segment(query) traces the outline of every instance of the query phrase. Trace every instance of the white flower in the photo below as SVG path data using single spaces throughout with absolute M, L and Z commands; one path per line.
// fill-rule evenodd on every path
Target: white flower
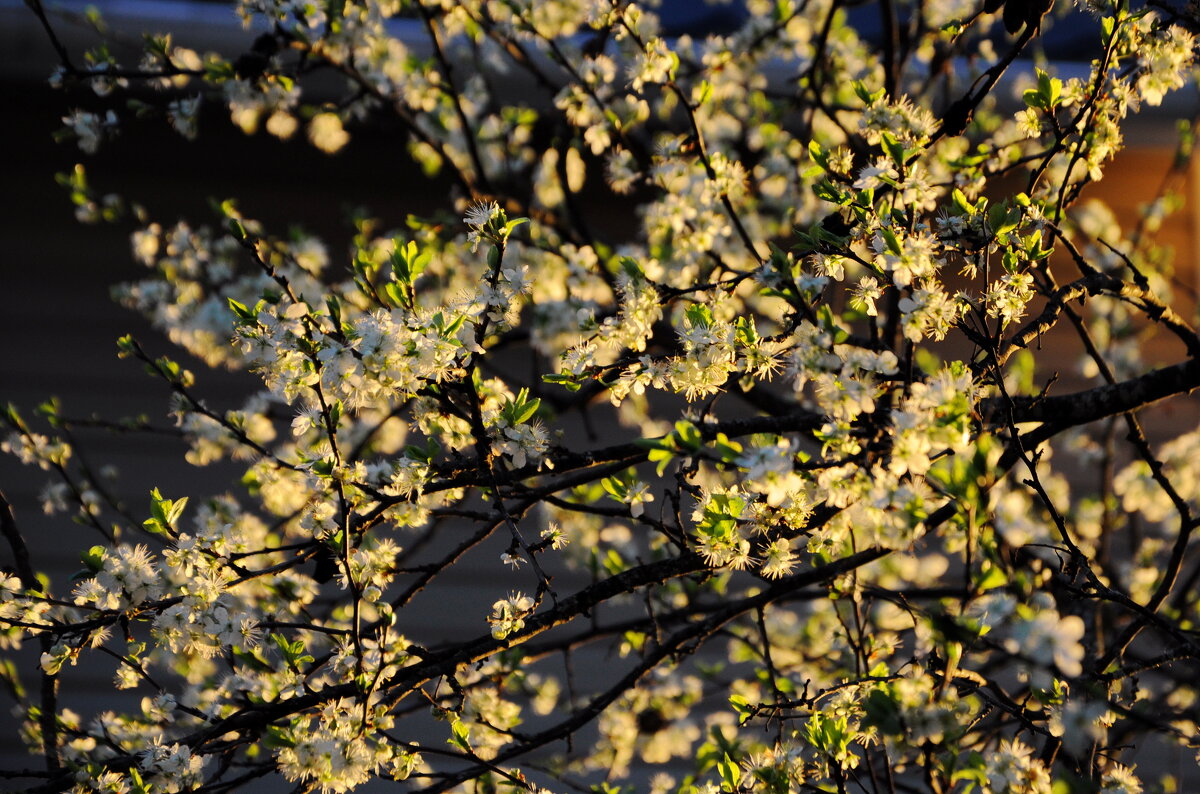
M 791 549 L 791 541 L 785 538 L 779 538 L 769 544 L 763 554 L 762 575 L 769 579 L 775 579 L 791 573 L 797 561 L 796 555 Z
M 878 315 L 876 302 L 882 295 L 882 291 L 876 278 L 868 276 L 862 278 L 852 290 L 850 301 L 851 306 L 873 317 Z
M 491 632 L 493 637 L 497 639 L 503 639 L 509 635 L 522 629 L 525 624 L 524 618 L 528 616 L 534 606 L 533 599 L 518 592 L 511 594 L 508 598 L 499 600 L 494 603 L 492 613 L 488 618 L 488 622 L 492 627 Z
M 879 157 L 873 164 L 865 166 L 860 170 L 857 178 L 853 184 L 854 189 L 864 190 L 878 188 L 885 184 L 885 180 L 896 181 L 899 177 L 899 173 L 887 158 Z
M 1109 770 L 1104 773 L 1099 794 L 1141 794 L 1143 788 L 1141 783 L 1134 772 L 1134 768 L 1115 763 Z
M 301 411 L 295 416 L 291 423 L 292 435 L 298 438 L 306 434 L 311 430 L 321 428 L 321 413 L 319 408 L 309 408 Z
M 192 755 L 189 747 L 181 744 L 163 745 L 156 740 L 148 749 L 138 753 L 138 765 L 144 774 L 149 776 L 154 783 L 153 790 L 169 794 L 192 789 L 200 782 L 204 758 Z
M 1018 621 L 1006 646 L 1011 652 L 1020 653 L 1037 664 L 1048 665 L 1052 663 L 1066 676 L 1075 677 L 1082 673 L 1082 661 L 1085 651 L 1079 641 L 1084 636 L 1086 628 L 1082 619 L 1074 614 L 1062 617 L 1051 607 L 1038 610 L 1031 616 Z
M 671 80 L 680 60 L 662 38 L 654 38 L 647 43 L 630 69 L 632 80 L 632 86 L 635 91 L 641 91 L 646 84 L 660 84 Z
M 336 153 L 349 142 L 349 134 L 344 130 L 341 118 L 337 114 L 329 112 L 316 114 L 309 123 L 308 136 L 311 143 L 317 148 L 328 154 Z
M 484 202 L 480 201 L 469 206 L 464 217 L 464 221 L 470 229 L 467 240 L 471 245 L 471 251 L 477 251 L 479 244 L 483 238 L 484 229 L 500 212 L 499 206 L 494 202 Z
M 645 503 L 654 502 L 654 496 L 649 491 L 649 486 L 643 482 L 637 482 L 630 485 L 625 494 L 622 500 L 630 506 L 631 516 L 635 518 L 639 517 L 644 514 Z
M 266 127 L 268 133 L 282 140 L 288 140 L 295 132 L 298 126 L 298 122 L 294 116 L 286 111 L 282 110 L 276 110 L 267 118 Z
M 189 140 L 193 140 L 197 136 L 199 110 L 202 99 L 200 95 L 173 100 L 168 106 L 167 116 L 171 125 L 176 131 Z
M 1107 704 L 1095 701 L 1089 701 L 1079 698 L 1073 698 L 1050 708 L 1049 730 L 1052 735 L 1061 739 L 1065 748 L 1073 754 L 1081 753 L 1093 740 L 1101 739 L 1105 723 L 1111 724 Z
M 81 110 L 75 110 L 62 119 L 68 130 L 74 135 L 81 150 L 89 154 L 96 153 L 102 140 L 115 134 L 117 126 L 117 118 L 114 112 L 110 110 L 102 117 L 94 113 Z
M 464 217 L 464 222 L 475 231 L 482 230 L 499 212 L 499 205 L 495 202 L 484 202 L 480 201 L 470 205 L 467 210 Z
M 1051 782 L 1049 774 L 1041 761 L 1032 756 L 1033 749 L 1017 740 L 1002 739 L 997 750 L 986 757 L 985 770 L 985 791 L 989 794 L 1051 794 Z
M 558 550 L 568 545 L 569 539 L 566 534 L 557 523 L 552 522 L 541 533 L 542 542 L 548 543 L 550 548 L 554 550 Z

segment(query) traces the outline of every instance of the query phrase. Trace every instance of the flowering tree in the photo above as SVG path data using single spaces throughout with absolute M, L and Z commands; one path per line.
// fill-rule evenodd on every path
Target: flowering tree
M 153 494 L 148 517 L 121 506 L 67 443 L 72 421 L 51 402 L 36 421 L 8 407 L 6 451 L 53 474 L 45 503 L 94 528 L 98 538 L 72 582 L 40 576 L 7 501 L 0 511 L 11 566 L 0 578 L 3 645 L 40 644 L 40 669 L 2 668 L 22 704 L 22 737 L 44 766 L 4 774 L 34 792 L 250 791 L 277 774 L 303 791 L 344 792 L 380 778 L 414 791 L 635 790 L 695 792 L 1137 792 L 1169 781 L 1138 750 L 1180 743 L 1190 764 L 1197 742 L 1200 431 L 1155 436 L 1153 404 L 1200 387 L 1200 338 L 1173 302 L 1172 263 L 1152 234 L 1176 202 L 1164 192 L 1126 232 L 1084 192 L 1121 147 L 1121 121 L 1186 83 L 1196 46 L 1184 11 L 1093 0 L 1069 22 L 1093 30 L 1096 56 L 1085 75 L 1062 80 L 1035 54 L 1056 13 L 1039 3 L 879 2 L 882 34 L 867 39 L 840 0 L 752 0 L 741 28 L 708 38 L 666 37 L 653 7 L 615 0 L 241 0 L 235 11 L 260 35 L 234 60 L 149 36 L 140 63 L 119 64 L 109 49 L 68 52 L 40 0 L 28 1 L 62 60 L 54 83 L 94 88 L 103 110 L 67 112 L 64 135 L 90 154 L 126 125 L 165 123 L 194 138 L 205 106 L 223 106 L 247 135 L 302 136 L 329 154 L 354 145 L 355 130 L 384 119 L 403 128 L 397 144 L 456 191 L 427 217 L 357 221 L 353 250 L 329 254 L 317 238 L 269 230 L 226 201 L 212 226 L 162 225 L 128 200 L 92 190 L 81 167 L 64 179 L 82 219 L 131 224 L 133 252 L 149 273 L 117 294 L 207 365 L 256 371 L 264 388 L 233 409 L 207 403 L 194 376 L 148 340 L 121 338 L 117 348 L 165 383 L 190 464 L 243 460 L 246 473 L 236 494 Z M 411 601 L 469 567 L 507 569 L 512 585 L 480 605 L 469 635 L 435 640 L 405 631 Z M 113 664 L 130 709 L 82 716 L 56 705 L 59 671 L 92 658 Z M 1084 362 L 1075 384 L 1056 387 L 1037 344 L 1048 335 Z M 587 217 L 599 194 L 631 219 L 636 233 L 606 239 Z M 610 654 L 601 672 L 580 678 L 573 666 L 588 653 Z M 311 90 L 312 77 L 333 72 L 344 91 Z M 1158 337 L 1167 363 L 1151 365 L 1140 351 Z M 1192 138 L 1186 125 L 1176 175 L 1186 166 Z M 502 537 L 502 559 L 476 550 Z

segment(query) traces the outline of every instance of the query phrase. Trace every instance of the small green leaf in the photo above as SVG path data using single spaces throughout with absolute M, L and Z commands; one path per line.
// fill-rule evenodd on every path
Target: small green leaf
M 711 311 L 707 305 L 696 303 L 687 307 L 685 314 L 690 324 L 694 327 L 710 327 L 713 323 L 713 317 Z
M 521 424 L 526 422 L 536 414 L 540 406 L 541 401 L 539 397 L 525 403 L 519 408 L 514 416 L 515 420 L 514 424 Z
M 282 748 L 292 748 L 296 746 L 296 742 L 291 737 L 290 732 L 280 726 L 267 726 L 266 734 L 264 738 L 264 744 L 268 747 L 277 749 Z
M 612 477 L 606 477 L 600 482 L 603 488 L 614 500 L 621 501 L 628 489 L 626 485 L 620 479 Z
M 529 223 L 529 219 L 524 217 L 520 217 L 511 220 L 506 223 L 503 228 L 503 235 L 506 239 L 511 233 L 514 230 L 522 224 Z
M 975 208 L 966 198 L 959 188 L 955 188 L 952 192 L 952 199 L 955 205 L 962 214 L 969 215 L 974 214 Z
M 458 747 L 466 752 L 470 753 L 471 749 L 469 741 L 469 728 L 456 716 L 452 719 L 451 726 L 452 737 L 447 741 L 451 744 Z
M 234 312 L 242 323 L 256 323 L 256 313 L 235 299 L 231 297 L 227 299 L 230 307 Z
M 902 256 L 903 252 L 898 239 L 894 232 L 888 227 L 885 226 L 880 228 L 880 232 L 883 237 L 889 251 L 896 256 Z
M 85 552 L 81 554 L 81 560 L 88 570 L 94 574 L 99 572 L 103 566 L 103 562 L 106 552 L 106 548 L 98 545 L 92 547 Z
M 680 420 L 675 423 L 675 436 L 678 442 L 679 447 L 687 451 L 696 451 L 700 449 L 702 442 L 702 437 L 700 432 L 696 425 L 686 420 Z
M 550 374 L 542 376 L 543 382 L 561 385 L 569 391 L 575 392 L 580 390 L 581 384 L 576 380 L 574 376 L 565 374 Z
M 170 506 L 167 510 L 167 523 L 172 526 L 176 523 L 186 506 L 188 499 L 187 497 L 183 497 L 172 502 L 167 502 Z
M 980 591 L 984 591 L 1003 586 L 1008 583 L 1008 578 L 1005 574 L 1002 569 L 995 565 L 988 563 L 987 568 L 978 578 L 976 582 L 976 588 Z
M 741 778 L 741 769 L 739 765 L 733 762 L 727 752 L 717 764 L 718 769 L 723 781 L 723 790 L 730 792 L 736 792 Z
M 812 140 L 808 146 L 808 151 L 811 159 L 823 170 L 828 170 L 828 153 L 823 150 L 819 142 Z

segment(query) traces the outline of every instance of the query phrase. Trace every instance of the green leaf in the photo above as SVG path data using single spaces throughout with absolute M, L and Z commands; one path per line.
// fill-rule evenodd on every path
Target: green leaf
M 713 448 L 722 459 L 727 462 L 731 462 L 742 454 L 743 450 L 742 445 L 738 442 L 728 438 L 725 433 L 719 433 L 712 445 Z
M 443 332 L 445 338 L 453 340 L 466 321 L 466 315 L 464 314 L 458 316 L 444 327 Z
M 132 794 L 149 794 L 149 790 L 137 767 L 131 767 L 128 773 L 133 784 Z
M 514 230 L 522 224 L 529 223 L 529 219 L 524 217 L 520 217 L 508 221 L 504 226 L 502 232 L 504 237 L 507 238 L 511 233 Z
M 652 463 L 656 463 L 656 473 L 661 477 L 675 455 L 669 451 L 659 450 L 653 450 L 648 455 L 648 461 Z
M 290 731 L 278 726 L 271 725 L 267 727 L 266 734 L 264 738 L 264 744 L 268 747 L 276 749 L 285 748 L 292 748 L 296 746 L 295 740 L 291 738 Z
M 1048 73 L 1040 69 L 1037 70 L 1038 84 L 1038 91 L 1043 99 L 1044 105 L 1047 109 L 1052 109 L 1057 105 L 1061 96 L 1062 81 L 1056 78 L 1051 78 Z
M 898 239 L 894 232 L 888 227 L 885 226 L 880 228 L 880 232 L 884 239 L 888 249 L 891 253 L 897 256 L 901 256 L 903 252 Z
M 581 384 L 577 381 L 573 375 L 563 374 L 550 374 L 542 376 L 543 382 L 561 385 L 569 391 L 575 392 L 580 390 Z
M 188 499 L 186 496 L 172 502 L 167 502 L 170 506 L 167 510 L 167 523 L 173 526 L 181 515 L 186 506 Z
M 230 307 L 242 323 L 256 323 L 256 315 L 243 304 L 231 297 L 226 299 Z
M 609 549 L 607 553 L 604 557 L 601 564 L 607 573 L 614 576 L 622 572 L 625 568 L 625 564 L 619 553 L 614 549 Z
M 711 311 L 707 305 L 696 303 L 687 307 L 685 314 L 690 324 L 694 327 L 702 327 L 706 328 L 712 325 L 713 321 L 713 317 Z
M 630 630 L 623 633 L 622 637 L 624 642 L 630 646 L 636 652 L 641 652 L 648 637 L 646 633 Z
M 305 653 L 306 647 L 303 640 L 290 641 L 280 633 L 271 633 L 271 639 L 279 650 L 290 667 L 296 668 L 303 664 L 314 661 L 314 657 Z
M 952 191 L 952 199 L 955 205 L 962 214 L 970 215 L 974 214 L 975 210 L 974 206 L 968 201 L 960 189 L 956 188 Z
M 622 501 L 628 490 L 627 485 L 618 478 L 612 477 L 605 477 L 601 482 L 602 487 L 612 498 L 618 501 Z
M 739 725 L 744 725 L 751 717 L 753 713 L 748 700 L 743 696 L 737 694 L 730 696 L 729 701 L 738 716 Z
M 1106 42 L 1111 39 L 1115 28 L 1116 19 L 1112 17 L 1106 17 L 1102 19 L 1102 30 L 1104 38 Z
M 326 305 L 335 327 L 340 327 L 341 323 L 341 304 L 337 294 L 331 293 L 326 296 Z
M 136 346 L 131 334 L 127 334 L 118 338 L 117 342 L 118 352 L 118 358 L 124 358 L 136 353 Z
M 24 700 L 26 693 L 20 679 L 17 667 L 14 661 L 10 659 L 0 660 L 0 680 L 15 700 L 19 702 Z
M 740 344 L 747 347 L 755 345 L 758 341 L 759 337 L 755 323 L 752 317 L 739 316 L 735 323 L 735 337 Z
M 812 186 L 813 192 L 820 200 L 841 206 L 848 204 L 852 199 L 852 194 L 838 189 L 829 179 L 824 179 Z
M 151 503 L 150 508 L 152 516 L 161 523 L 166 524 L 166 509 L 164 506 L 164 501 L 158 488 L 153 488 L 151 492 Z
M 808 151 L 811 159 L 824 171 L 828 171 L 828 153 L 823 150 L 819 142 L 812 140 L 808 146 Z
M 156 488 L 151 491 L 151 502 L 150 507 L 151 517 L 143 522 L 143 527 L 152 533 L 170 537 L 175 535 L 174 526 L 187 504 L 187 497 L 176 500 L 164 499 L 158 489 Z
M 515 420 L 514 424 L 521 424 L 526 422 L 536 414 L 540 406 L 541 401 L 539 397 L 525 403 L 520 407 L 515 415 Z
M 472 752 L 469 741 L 469 729 L 456 714 L 451 722 L 451 731 L 452 735 L 448 742 L 453 745 L 458 747 L 468 753 Z
M 871 104 L 884 95 L 885 89 L 881 88 L 873 92 L 869 91 L 862 81 L 854 81 L 853 85 L 853 89 L 858 97 L 866 104 Z
M 721 760 L 717 762 L 718 769 L 723 781 L 723 790 L 731 792 L 736 792 L 741 779 L 741 770 L 739 765 L 732 761 L 729 755 L 726 753 Z
M 819 308 L 817 314 L 821 326 L 831 334 L 835 343 L 841 343 L 850 335 L 838 322 L 829 304 L 822 304 Z
M 634 258 L 623 256 L 618 261 L 621 268 L 633 281 L 645 281 L 645 276 L 644 270 Z
M 885 130 L 881 135 L 881 140 L 883 147 L 894 163 L 898 166 L 903 166 L 905 159 L 905 153 L 903 145 L 892 135 Z
M 102 546 L 96 545 L 81 554 L 81 560 L 88 570 L 94 574 L 99 572 L 103 566 L 103 562 L 106 552 L 106 548 Z
M 385 282 L 382 286 L 382 290 L 389 303 L 393 306 L 398 307 L 403 307 L 410 306 L 409 296 L 401 285 L 395 282 Z
M 1000 567 L 990 563 L 985 563 L 986 570 L 982 572 L 976 581 L 976 589 L 982 592 L 988 590 L 1003 586 L 1008 583 L 1008 577 Z
M 702 437 L 700 432 L 696 425 L 686 420 L 680 420 L 675 423 L 675 434 L 680 448 L 690 451 L 695 451 L 699 450 L 702 444 Z

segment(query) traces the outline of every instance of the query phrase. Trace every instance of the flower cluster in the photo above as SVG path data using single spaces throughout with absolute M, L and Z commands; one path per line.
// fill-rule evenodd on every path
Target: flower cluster
M 113 291 L 166 339 L 119 339 L 117 351 L 169 388 L 171 427 L 151 417 L 112 420 L 43 403 L 34 422 L 6 409 L 1 450 L 51 480 L 28 487 L 49 523 L 69 517 L 93 535 L 69 584 L 24 540 L 26 515 L 1 498 L 0 679 L 19 701 L 19 735 L 39 761 L 40 789 L 147 793 L 279 785 L 331 794 L 391 779 L 438 791 L 614 790 L 627 775 L 654 793 L 818 791 L 1141 792 L 1140 776 L 1165 774 L 1162 790 L 1194 790 L 1196 779 L 1140 761 L 1141 745 L 1197 745 L 1199 432 L 1178 432 L 1200 382 L 1200 340 L 1160 233 L 1180 199 L 1164 191 L 1127 227 L 1090 190 L 1122 146 L 1124 121 L 1189 81 L 1197 48 L 1191 9 L 1095 2 L 1068 22 L 1095 34 L 1095 60 L 1058 75 L 1051 41 L 1027 4 L 946 0 L 879 10 L 879 36 L 835 0 L 752 0 L 717 11 L 725 30 L 681 34 L 667 4 L 592 0 L 240 0 L 236 14 L 257 36 L 234 58 L 149 35 L 134 66 L 115 42 L 65 60 L 52 83 L 91 88 L 93 108 L 64 111 L 59 137 L 87 156 L 156 124 L 201 145 L 215 123 L 329 156 L 348 175 L 385 134 L 399 135 L 366 164 L 378 181 L 403 157 L 438 182 L 395 179 L 396 190 L 427 191 L 419 215 L 397 216 L 393 205 L 351 210 L 344 230 L 275 229 L 224 200 L 204 226 L 89 185 L 84 165 L 59 178 L 81 219 L 123 225 L 143 276 Z M 148 515 L 127 504 L 125 487 L 82 448 L 95 430 L 172 435 L 188 464 L 234 475 L 229 494 L 151 497 Z M 250 392 L 228 402 L 159 348 L 167 341 L 209 366 L 255 373 Z M 100 670 L 128 700 L 81 715 L 63 707 L 75 669 Z M 20 644 L 35 644 L 37 687 L 22 687 Z M 1190 127 L 1164 185 L 1177 184 L 1193 147 Z

